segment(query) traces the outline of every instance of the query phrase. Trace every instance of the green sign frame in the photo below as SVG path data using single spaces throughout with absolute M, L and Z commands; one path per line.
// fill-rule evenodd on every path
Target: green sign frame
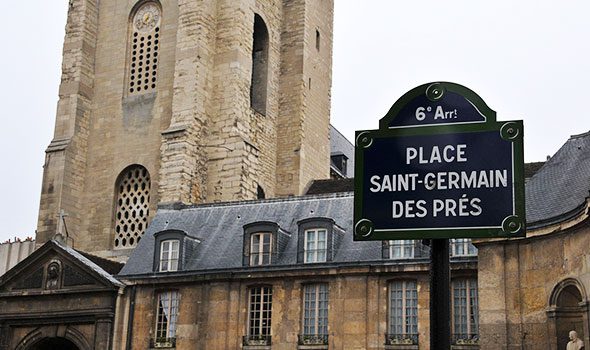
M 448 82 L 434 82 L 419 86 L 411 90 L 398 99 L 388 112 L 380 121 L 378 130 L 361 130 L 356 132 L 355 149 L 354 240 L 433 239 L 523 237 L 526 231 L 524 170 L 523 120 L 496 122 L 496 113 L 473 91 L 461 85 Z M 509 157 L 511 166 L 509 178 L 503 192 L 511 191 L 511 202 L 487 203 L 494 211 L 501 207 L 508 214 L 495 220 L 478 223 L 478 218 L 446 218 L 445 224 L 439 227 L 432 225 L 432 217 L 429 224 L 422 225 L 423 219 L 413 217 L 412 220 L 383 219 L 391 210 L 391 203 L 401 194 L 396 192 L 372 194 L 368 186 L 374 165 L 368 164 L 366 158 L 375 159 L 375 154 L 369 155 L 369 151 L 378 152 L 371 147 L 379 147 L 388 140 L 425 140 L 429 143 L 439 137 L 449 137 L 477 139 L 481 135 L 496 135 L 499 143 L 507 142 L 510 146 L 501 146 L 505 149 L 510 148 L 510 154 L 504 154 L 499 158 Z M 392 164 L 392 169 L 405 166 L 405 164 Z M 377 151 L 389 155 L 390 150 Z M 422 190 L 428 195 L 436 192 Z M 463 225 L 462 221 L 470 220 L 468 225 Z M 428 187 L 424 178 L 422 187 Z M 435 111 L 439 112 L 437 108 L 441 111 L 436 119 Z M 490 189 L 487 193 L 499 193 Z M 418 107 L 422 103 L 429 107 Z M 466 192 L 475 191 L 470 189 L 462 190 Z M 379 213 L 382 207 L 384 212 Z

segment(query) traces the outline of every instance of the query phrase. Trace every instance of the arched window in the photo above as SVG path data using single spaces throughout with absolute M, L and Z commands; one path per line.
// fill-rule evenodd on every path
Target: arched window
M 251 107 L 259 113 L 266 116 L 267 89 L 268 67 L 269 36 L 267 28 L 263 20 L 259 15 L 255 14 L 253 38 L 252 57 L 252 74 L 250 91 Z
M 131 16 L 130 33 L 128 52 L 128 56 L 129 60 L 128 64 L 127 85 L 129 95 L 133 95 L 140 94 L 154 90 L 156 87 L 158 62 L 159 58 L 158 55 L 160 44 L 160 35 L 161 9 L 158 3 L 152 1 L 148 1 L 136 8 L 135 13 Z
M 114 244 L 115 248 L 134 248 L 141 238 L 147 227 L 147 222 L 149 214 L 150 178 L 149 172 L 143 167 L 139 165 L 133 165 L 124 170 L 119 177 L 116 188 L 117 196 L 115 218 L 115 235 Z
M 257 187 L 257 199 L 265 199 L 266 197 L 264 189 L 259 185 Z
M 549 307 L 547 310 L 548 319 L 549 340 L 555 349 L 565 349 L 569 340 L 569 331 L 576 331 L 579 338 L 586 342 L 589 340 L 588 333 L 588 321 L 584 316 L 587 303 L 585 288 L 581 282 L 574 278 L 569 278 L 562 281 L 555 286 L 551 294 L 549 301 Z

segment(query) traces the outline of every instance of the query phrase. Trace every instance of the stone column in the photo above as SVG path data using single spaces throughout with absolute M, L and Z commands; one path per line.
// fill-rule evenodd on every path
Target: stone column
M 46 151 L 36 242 L 38 246 L 51 239 L 56 232 L 59 212 L 64 209 L 67 218 L 68 233 L 73 234 L 79 231 L 78 227 L 81 220 L 80 199 L 83 194 L 89 121 L 93 95 L 95 56 L 98 14 L 97 0 L 70 0 L 69 11 L 63 53 L 62 77 L 60 86 L 54 137 Z
M 94 349 L 112 349 L 112 340 L 111 336 L 113 331 L 113 324 L 111 319 L 98 319 L 95 324 L 95 334 Z
M 176 49 L 176 57 L 173 88 L 172 115 L 170 127 L 162 133 L 161 157 L 159 193 L 161 202 L 169 202 L 196 203 L 202 201 L 207 197 L 206 188 L 207 174 L 206 143 L 208 115 L 207 107 L 211 98 L 211 67 L 214 55 L 215 31 L 215 19 L 217 11 L 217 1 L 209 0 L 178 0 L 179 16 Z

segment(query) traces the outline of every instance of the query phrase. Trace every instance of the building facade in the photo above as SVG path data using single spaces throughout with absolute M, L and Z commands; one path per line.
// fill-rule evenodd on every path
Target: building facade
M 588 300 L 587 292 L 590 288 L 589 249 L 590 245 L 589 204 L 590 182 L 588 176 L 590 172 L 590 133 L 572 136 L 562 147 L 526 184 L 527 234 L 525 238 L 505 240 L 484 240 L 476 242 L 479 249 L 478 276 L 480 299 L 481 349 L 546 349 L 557 350 L 566 349 L 569 331 L 575 330 L 586 345 L 590 347 L 590 330 Z
M 429 349 L 429 248 L 419 241 L 353 242 L 352 218 L 353 194 L 349 192 L 289 198 L 191 206 L 161 206 L 148 231 L 118 276 L 134 293 L 128 293 L 124 303 L 128 313 L 141 317 L 127 317 L 130 321 L 120 333 L 130 335 L 131 349 L 159 348 L 198 349 Z M 478 342 L 477 252 L 469 240 L 455 240 L 452 245 L 453 341 L 456 349 L 476 349 Z
M 112 276 L 121 270 L 122 264 L 106 260 L 77 251 L 61 243 L 51 240 L 31 254 L 0 278 L 0 350 L 64 350 L 115 349 L 120 348 L 117 342 L 121 335 L 114 332 L 118 305 L 124 292 L 125 285 Z
M 76 247 L 99 255 L 124 261 L 141 238 L 159 203 L 200 203 L 300 195 L 311 180 L 329 177 L 329 123 L 331 76 L 333 2 L 329 0 L 243 0 L 237 1 L 147 0 L 129 1 L 107 0 L 74 0 L 70 2 L 63 56 L 63 67 L 54 137 L 46 152 L 36 244 L 41 245 L 58 233 L 68 236 Z
M 46 151 L 36 251 L 0 277 L 0 349 L 38 350 L 143 349 L 429 349 L 429 249 L 420 241 L 352 242 L 352 180 L 327 180 L 352 176 L 352 145 L 329 125 L 333 0 L 71 0 L 66 30 L 63 67 L 54 137 Z M 563 349 L 566 332 L 573 329 L 590 344 L 588 298 L 588 200 L 590 164 L 590 133 L 573 137 L 527 184 L 527 238 L 478 241 L 479 253 L 467 238 L 451 241 L 451 288 L 453 349 Z M 103 258 L 127 262 L 121 271 Z

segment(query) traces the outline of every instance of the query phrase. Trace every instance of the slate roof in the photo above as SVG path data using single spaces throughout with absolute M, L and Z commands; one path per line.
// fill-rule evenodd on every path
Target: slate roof
M 344 154 L 348 158 L 347 163 L 347 169 L 345 176 L 350 178 L 354 176 L 354 154 L 355 152 L 353 144 L 333 126 L 330 124 L 330 141 L 331 155 Z
M 95 272 L 103 278 L 107 280 L 112 284 L 119 287 L 125 286 L 119 280 L 114 277 L 108 272 L 85 256 L 80 252 L 70 247 L 66 246 L 55 240 L 49 241 L 53 243 L 57 246 L 65 251 L 80 262 Z
M 557 152 L 554 156 L 550 158 L 538 172 L 530 178 L 526 185 L 526 209 L 528 226 L 532 228 L 561 221 L 575 215 L 585 208 L 586 199 L 589 195 L 590 185 L 590 132 L 578 135 L 573 135 Z
M 332 179 L 314 180 L 311 184 L 306 192 L 307 195 L 327 194 L 331 193 L 348 192 L 354 192 L 354 178 L 347 178 L 345 179 Z
M 161 206 L 151 224 L 118 276 L 153 274 L 153 259 L 155 244 L 154 234 L 164 230 L 181 230 L 200 241 L 195 250 L 185 254 L 195 257 L 187 262 L 182 271 L 195 271 L 242 268 L 244 225 L 262 221 L 278 223 L 280 229 L 291 234 L 287 247 L 273 267 L 296 265 L 297 251 L 298 221 L 308 218 L 319 217 L 332 218 L 345 233 L 334 257 L 333 263 L 345 263 L 381 261 L 382 248 L 381 241 L 352 242 L 353 192 L 344 192 L 265 200 L 221 203 L 192 206 Z M 584 208 L 590 189 L 590 132 L 584 134 L 572 136 L 559 151 L 540 168 L 526 183 L 526 205 L 528 226 L 534 228 L 561 221 L 580 212 Z M 338 180 L 319 180 L 313 183 L 308 193 L 321 193 L 352 190 L 353 179 Z M 260 271 L 266 267 L 255 267 Z
M 112 275 L 118 274 L 124 265 L 124 264 L 96 256 L 80 250 L 75 250 L 101 268 L 106 272 Z
M 530 178 L 541 169 L 545 162 L 532 162 L 530 163 L 525 163 L 524 166 L 524 175 L 525 179 L 529 179 Z
M 332 218 L 337 226 L 345 232 L 339 247 L 335 252 L 333 262 L 379 261 L 382 257 L 382 246 L 380 241 L 360 242 L 352 242 L 353 193 L 343 193 L 320 196 L 310 196 L 254 201 L 235 202 L 187 207 L 182 209 L 160 208 L 151 224 L 119 275 L 149 274 L 153 273 L 154 234 L 162 230 L 173 229 L 181 230 L 201 241 L 197 248 L 196 254 L 191 254 L 194 258 L 187 262 L 182 271 L 192 271 L 218 269 L 231 269 L 242 268 L 244 225 L 255 222 L 266 221 L 278 223 L 281 229 L 291 234 L 288 244 L 274 266 L 296 265 L 297 253 L 298 221 L 308 218 L 319 217 Z

